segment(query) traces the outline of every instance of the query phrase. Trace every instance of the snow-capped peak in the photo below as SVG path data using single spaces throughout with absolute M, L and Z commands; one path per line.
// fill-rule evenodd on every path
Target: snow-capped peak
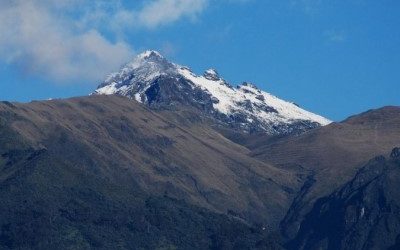
M 128 96 L 139 87 L 144 91 L 148 88 L 155 79 L 163 75 L 171 74 L 175 74 L 177 70 L 176 65 L 171 63 L 162 56 L 159 52 L 152 50 L 148 50 L 136 56 L 132 61 L 128 63 L 117 72 L 110 74 L 102 84 L 97 89 L 94 94 L 118 94 Z M 141 101 L 138 97 L 134 99 Z
M 242 128 L 246 131 L 265 131 L 272 134 L 290 132 L 296 130 L 295 126 L 301 130 L 321 125 L 327 125 L 332 121 L 302 109 L 295 104 L 288 102 L 259 89 L 253 84 L 245 82 L 235 88 L 222 78 L 215 69 L 206 70 L 202 76 L 198 76 L 187 67 L 171 63 L 156 51 L 150 50 L 140 54 L 131 62 L 126 65 L 118 72 L 111 74 L 99 87 L 94 94 L 117 94 L 129 97 L 149 105 L 156 102 L 164 102 L 157 104 L 169 106 L 173 104 L 190 105 L 230 125 Z

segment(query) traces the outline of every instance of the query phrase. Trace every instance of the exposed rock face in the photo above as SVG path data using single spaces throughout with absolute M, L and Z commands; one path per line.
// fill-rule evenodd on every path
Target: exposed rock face
M 93 94 L 116 94 L 129 97 L 156 109 L 171 109 L 182 106 L 191 107 L 201 111 L 202 115 L 213 118 L 221 126 L 235 129 L 246 133 L 259 132 L 265 132 L 272 135 L 281 134 L 300 133 L 313 128 L 330 123 L 329 120 L 302 109 L 292 103 L 284 101 L 266 92 L 262 91 L 252 84 L 244 83 L 237 87 L 233 87 L 221 77 L 215 69 L 208 69 L 203 76 L 197 76 L 187 67 L 172 63 L 155 51 L 146 51 L 138 56 L 119 71 L 110 75 Z
M 206 78 L 208 80 L 214 81 L 218 81 L 222 80 L 218 73 L 215 69 L 208 69 L 208 71 L 207 69 L 203 75 L 205 79 Z
M 354 178 L 337 191 L 328 196 L 318 199 L 313 208 L 306 216 L 301 224 L 299 232 L 297 236 L 288 246 L 293 249 L 400 249 L 400 192 L 399 188 L 400 180 L 400 169 L 399 148 L 395 148 L 392 152 L 389 160 L 382 156 L 377 157 L 372 160 L 356 174 Z
M 396 159 L 400 158 L 400 148 L 397 147 L 393 149 L 390 156 L 392 159 Z

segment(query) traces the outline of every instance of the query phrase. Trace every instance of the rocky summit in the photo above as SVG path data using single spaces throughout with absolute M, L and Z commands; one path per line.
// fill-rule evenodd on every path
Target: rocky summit
M 300 133 L 313 128 L 326 125 L 330 123 L 328 119 L 307 111 L 293 103 L 285 101 L 271 94 L 261 90 L 251 83 L 243 83 L 237 86 L 233 86 L 221 77 L 215 69 L 206 70 L 204 74 L 200 76 L 191 71 L 189 67 L 183 66 L 170 62 L 157 51 L 146 51 L 135 58 L 115 73 L 110 74 L 98 87 L 93 94 L 109 95 L 114 94 L 125 96 L 156 109 L 169 109 L 179 106 L 194 108 L 203 115 L 216 120 L 220 127 L 230 128 L 247 133 L 265 132 L 271 135 Z

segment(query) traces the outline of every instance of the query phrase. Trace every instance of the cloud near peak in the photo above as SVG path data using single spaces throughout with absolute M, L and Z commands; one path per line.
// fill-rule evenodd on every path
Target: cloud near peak
M 0 2 L 0 58 L 3 62 L 19 66 L 24 73 L 39 75 L 59 83 L 64 83 L 76 81 L 81 83 L 86 81 L 91 83 L 100 81 L 104 75 L 116 69 L 133 56 L 134 52 L 133 48 L 123 40 L 112 41 L 101 33 L 101 29 L 107 29 L 112 32 L 130 27 L 154 28 L 177 21 L 182 18 L 194 18 L 205 9 L 208 0 L 159 0 L 147 1 L 139 10 L 128 10 L 123 7 L 120 0 L 101 0 L 97 1 L 83 0 L 5 0 Z
M 163 24 L 168 23 L 174 22 L 183 17 L 195 17 L 206 8 L 207 0 L 157 0 L 159 1 L 154 1 L 147 5 L 139 12 L 137 16 L 140 23 L 145 26 L 153 28 Z

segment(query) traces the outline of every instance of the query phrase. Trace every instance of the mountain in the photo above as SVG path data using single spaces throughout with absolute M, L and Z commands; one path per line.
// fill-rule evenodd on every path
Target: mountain
M 119 95 L 94 95 L 77 98 L 26 103 L 0 102 L 0 217 L 0 249 L 7 249 L 85 249 L 89 248 L 110 249 L 271 249 L 311 247 L 334 248 L 341 242 L 341 248 L 366 244 L 364 250 L 397 245 L 397 194 L 393 189 L 398 183 L 395 161 L 399 151 L 393 151 L 391 160 L 380 160 L 380 167 L 367 169 L 368 175 L 360 175 L 359 171 L 374 156 L 384 154 L 400 144 L 400 107 L 386 107 L 354 116 L 342 122 L 316 128 L 303 133 L 272 137 L 268 134 L 241 134 L 245 140 L 231 140 L 214 125 L 215 119 L 202 117 L 202 111 L 189 106 L 182 106 L 171 109 L 156 109 Z M 329 231 L 330 217 L 335 218 L 334 228 L 339 228 L 338 235 Z M 358 210 L 364 206 L 365 219 L 357 225 Z M 352 204 L 352 194 L 359 192 L 356 197 L 363 197 Z M 387 234 L 385 241 L 376 241 L 383 233 Z M 372 236 L 371 240 L 365 240 L 367 233 Z M 348 183 L 362 183 L 360 187 Z M 322 223 L 327 223 L 328 227 L 320 227 Z
M 233 87 L 219 76 L 215 70 L 209 70 L 202 76 L 197 76 L 187 68 L 169 62 L 157 52 L 149 51 L 140 55 L 119 72 L 112 74 L 91 96 L 25 103 L 0 102 L 0 249 L 283 249 L 396 249 L 399 245 L 400 224 L 398 184 L 400 132 L 400 107 L 390 106 L 368 111 L 337 123 L 333 123 L 262 91 L 249 83 Z M 385 155 L 395 148 L 389 156 Z
M 0 102 L 0 218 L 0 248 L 64 249 L 68 247 L 113 249 L 117 248 L 138 249 L 186 249 L 190 248 L 207 249 L 233 248 L 242 249 L 266 248 L 271 246 L 271 231 L 277 227 L 291 201 L 293 190 L 302 185 L 295 175 L 248 156 L 249 150 L 228 140 L 205 123 L 199 122 L 180 124 L 168 118 L 167 112 L 157 113 L 142 105 L 127 98 L 114 96 L 95 96 L 21 104 L 21 103 Z
M 181 106 L 192 107 L 201 112 L 205 116 L 214 118 L 219 126 L 249 133 L 263 132 L 271 135 L 282 134 L 299 133 L 317 127 L 329 124 L 329 120 L 320 116 L 304 110 L 293 103 L 287 102 L 259 89 L 254 84 L 246 83 L 234 87 L 226 81 L 213 69 L 209 69 L 201 76 L 197 76 L 187 67 L 178 65 L 170 62 L 159 53 L 155 51 L 146 51 L 138 56 L 119 71 L 108 76 L 106 80 L 101 84 L 93 94 L 116 94 L 128 97 L 156 109 L 170 109 Z
M 342 187 L 328 196 L 318 199 L 313 208 L 306 216 L 302 222 L 297 237 L 288 245 L 293 249 L 400 249 L 400 193 L 399 189 L 400 177 L 400 148 L 394 148 L 389 157 L 379 156 L 369 161 L 369 163 L 358 171 L 354 177 Z
M 280 226 L 286 238 L 292 238 L 296 236 L 301 222 L 305 215 L 309 212 L 316 200 L 329 194 L 353 178 L 357 171 L 370 159 L 378 155 L 384 155 L 393 148 L 400 145 L 400 107 L 389 106 L 378 109 L 371 110 L 349 118 L 339 123 L 333 123 L 327 126 L 314 129 L 300 135 L 280 138 L 273 140 L 264 140 L 257 144 L 256 148 L 252 150 L 251 155 L 267 163 L 293 172 L 303 176 L 305 181 L 303 186 L 299 191 Z

